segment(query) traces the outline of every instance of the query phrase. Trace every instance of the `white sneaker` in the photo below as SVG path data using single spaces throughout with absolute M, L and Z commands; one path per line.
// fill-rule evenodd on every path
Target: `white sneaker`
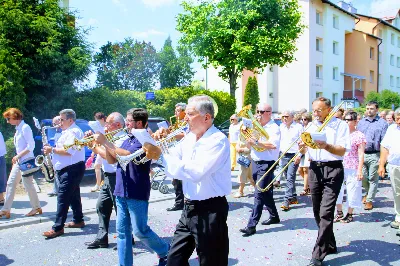
M 92 186 L 91 192 L 95 192 L 99 190 L 100 187 L 96 184 L 93 188 Z

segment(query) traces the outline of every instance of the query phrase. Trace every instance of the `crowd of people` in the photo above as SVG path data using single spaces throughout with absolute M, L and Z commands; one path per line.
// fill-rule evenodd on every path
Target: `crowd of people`
M 159 265 L 186 265 L 195 248 L 200 265 L 228 265 L 229 241 L 227 222 L 229 207 L 226 197 L 231 194 L 231 171 L 240 163 L 238 178 L 239 190 L 232 195 L 237 199 L 243 196 L 246 183 L 251 183 L 250 192 L 254 194 L 254 204 L 246 226 L 240 230 L 245 238 L 255 234 L 265 206 L 268 213 L 268 219 L 260 223 L 265 226 L 281 223 L 274 199 L 274 189 L 284 183 L 285 193 L 281 209 L 286 212 L 299 203 L 295 184 L 297 173 L 302 176 L 305 184 L 299 196 L 311 195 L 315 220 L 318 226 L 318 234 L 309 265 L 320 265 L 327 255 L 338 252 L 333 229 L 333 222 L 351 223 L 358 208 L 373 211 L 380 176 L 385 176 L 386 169 L 392 184 L 396 217 L 390 226 L 399 229 L 400 220 L 400 141 L 400 112 L 378 115 L 378 103 L 368 102 L 364 117 L 351 110 L 334 109 L 329 99 L 321 97 L 313 100 L 311 113 L 303 110 L 299 113 L 285 111 L 281 113 L 281 125 L 275 124 L 270 104 L 260 103 L 256 106 L 255 117 L 252 128 L 236 115 L 230 117 L 229 139 L 213 125 L 215 114 L 213 101 L 209 96 L 199 95 L 189 99 L 188 103 L 178 103 L 175 107 L 176 125 L 150 132 L 147 128 L 148 114 L 144 108 L 133 108 L 127 111 L 126 117 L 116 111 L 107 116 L 96 112 L 95 118 L 104 130 L 83 132 L 76 124 L 76 113 L 70 109 L 61 110 L 53 120 L 53 125 L 59 129 L 54 147 L 46 143 L 43 147 L 44 154 L 51 156 L 51 164 L 55 171 L 54 193 L 57 197 L 57 210 L 54 225 L 42 235 L 49 239 L 63 236 L 65 228 L 82 228 L 86 225 L 83 218 L 80 185 L 85 169 L 85 151 L 74 148 L 73 141 L 85 139 L 85 143 L 99 159 L 93 160 L 98 174 L 93 191 L 98 191 L 97 212 L 99 219 L 98 233 L 93 241 L 85 243 L 88 249 L 107 248 L 110 218 L 113 208 L 117 215 L 117 248 L 120 265 L 133 265 L 132 247 L 136 237 L 159 256 Z M 0 203 L 3 207 L 0 213 L 0 218 L 9 219 L 16 186 L 22 178 L 24 186 L 29 196 L 32 209 L 28 212 L 27 216 L 41 215 L 42 211 L 34 185 L 33 173 L 31 168 L 35 143 L 31 128 L 24 122 L 22 111 L 11 107 L 2 114 L 6 121 L 17 128 L 14 137 L 16 154 L 12 159 L 13 166 L 7 182 L 4 157 L 5 151 L 4 141 L 0 133 Z M 148 225 L 148 211 L 150 191 L 151 160 L 160 162 L 166 175 L 172 179 L 176 193 L 176 199 L 173 206 L 166 211 L 182 211 L 171 243 L 164 242 Z M 160 145 L 174 131 L 175 146 L 164 153 Z M 348 210 L 344 216 L 343 197 L 346 190 Z M 137 158 L 128 160 L 126 168 L 121 166 L 123 160 L 134 154 Z M 73 212 L 72 221 L 66 222 L 69 207 Z M 275 175 L 276 165 L 281 169 L 282 175 Z M 310 142 L 300 136 L 310 136 L 314 142 Z

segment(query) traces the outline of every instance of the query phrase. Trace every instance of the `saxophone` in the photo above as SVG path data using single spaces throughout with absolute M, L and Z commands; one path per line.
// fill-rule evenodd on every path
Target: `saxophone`
M 38 155 L 35 159 L 35 165 L 39 167 L 40 167 L 46 181 L 51 182 L 54 180 L 55 174 L 50 154 L 46 154 L 48 155 Z M 35 118 L 34 117 L 35 122 L 35 126 L 41 131 L 42 139 L 43 146 L 48 145 L 48 141 L 46 133 L 47 128 L 48 129 L 55 128 L 57 127 L 44 126 L 41 128 L 37 119 Z

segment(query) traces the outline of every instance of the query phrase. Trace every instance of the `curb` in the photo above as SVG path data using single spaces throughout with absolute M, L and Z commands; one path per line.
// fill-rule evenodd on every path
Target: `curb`
M 56 217 L 56 215 L 48 215 L 50 216 L 46 216 L 27 218 L 23 218 L 0 224 L 0 231 L 5 229 L 18 227 L 30 225 L 35 224 L 46 223 L 44 222 L 54 221 Z M 175 196 L 172 192 L 170 195 L 163 197 L 159 197 L 155 199 L 151 199 L 150 198 L 149 203 L 154 203 L 172 199 L 176 198 L 175 197 Z M 92 208 L 90 209 L 86 209 L 82 211 L 84 216 L 93 214 L 97 212 L 96 208 Z M 240 184 L 234 183 L 236 184 L 232 184 L 232 189 L 238 188 Z M 68 213 L 67 217 L 70 218 L 72 217 L 72 213 Z

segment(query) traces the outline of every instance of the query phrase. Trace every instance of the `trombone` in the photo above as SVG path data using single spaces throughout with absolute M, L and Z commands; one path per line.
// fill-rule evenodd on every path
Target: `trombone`
M 293 145 L 297 143 L 297 141 L 301 138 L 304 143 L 308 146 L 313 149 L 318 149 L 317 144 L 313 141 L 310 133 L 306 131 L 313 125 L 310 123 L 302 134 L 294 141 L 288 147 L 275 162 L 264 174 L 256 183 L 256 187 L 260 192 L 264 192 L 270 189 L 277 178 L 281 176 L 288 167 L 295 159 L 301 152 L 303 149 L 302 147 L 289 161 L 265 188 L 261 188 L 259 183 L 265 178 L 268 174 L 279 162 L 290 149 Z M 339 105 L 335 106 L 328 115 L 323 123 L 315 132 L 321 132 L 326 126 L 334 116 L 335 114 L 340 108 L 344 104 L 343 100 Z

